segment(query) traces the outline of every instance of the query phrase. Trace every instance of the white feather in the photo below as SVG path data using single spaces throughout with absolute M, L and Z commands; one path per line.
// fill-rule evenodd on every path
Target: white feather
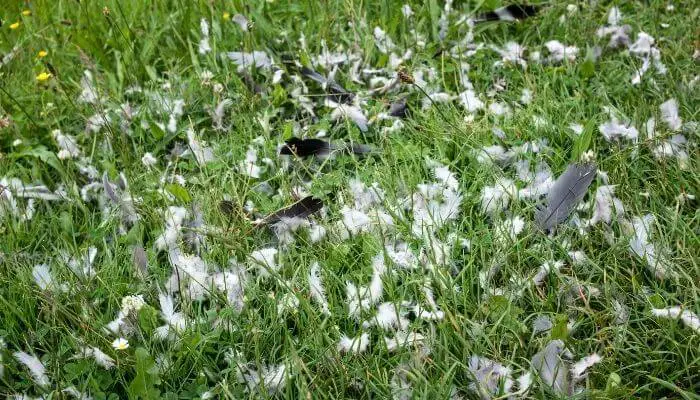
M 360 353 L 365 352 L 369 344 L 369 335 L 366 333 L 362 333 L 359 337 L 351 338 L 343 334 L 340 339 L 337 347 L 339 352 L 346 353 L 350 352 L 355 353 Z
M 577 382 L 585 378 L 585 373 L 587 369 L 596 364 L 602 361 L 602 357 L 595 353 L 584 357 L 580 360 L 572 365 L 570 371 L 573 382 Z
M 33 269 L 32 274 L 36 283 L 42 290 L 46 290 L 51 289 L 56 287 L 56 283 L 52 275 L 48 265 L 44 264 L 34 265 Z
M 45 387 L 49 386 L 51 382 L 49 378 L 46 374 L 46 370 L 44 365 L 42 363 L 37 357 L 21 351 L 13 353 L 13 356 L 28 369 L 35 383 L 40 386 Z
M 75 356 L 75 358 L 93 358 L 97 364 L 108 370 L 114 367 L 115 365 L 114 359 L 109 356 L 96 347 L 88 347 L 86 346 L 81 349 L 78 355 Z
M 676 99 L 672 98 L 665 102 L 660 105 L 660 109 L 662 117 L 664 121 L 672 131 L 677 131 L 681 129 L 682 125 L 682 120 L 679 115 L 678 109 L 678 105 Z
M 386 347 L 389 352 L 393 352 L 403 347 L 410 346 L 415 346 L 423 344 L 425 338 L 422 334 L 415 332 L 411 332 L 400 330 L 396 332 L 394 337 L 385 337 L 384 339 Z
M 271 273 L 277 272 L 280 268 L 280 266 L 277 262 L 278 249 L 269 247 L 253 251 L 250 256 L 253 266 L 257 269 L 260 276 L 267 277 L 271 275 Z
M 633 237 L 629 241 L 629 248 L 631 253 L 646 261 L 647 267 L 658 279 L 663 279 L 667 276 L 673 274 L 673 268 L 662 253 L 662 249 L 658 246 L 650 241 L 653 223 L 655 219 L 652 214 L 648 214 L 642 217 L 635 216 L 632 222 L 634 233 Z
M 513 181 L 505 178 L 502 178 L 497 180 L 494 186 L 485 186 L 481 193 L 481 208 L 484 213 L 492 215 L 507 208 L 512 197 L 514 197 L 517 190 Z
M 661 309 L 657 309 L 655 308 L 651 310 L 653 316 L 671 319 L 676 319 L 680 318 L 683 323 L 688 327 L 695 331 L 695 332 L 700 333 L 700 318 L 696 314 L 689 310 L 685 310 L 678 306 Z
M 311 266 L 308 278 L 309 288 L 312 299 L 318 303 L 322 313 L 326 315 L 330 315 L 329 305 L 325 293 L 320 273 L 320 265 L 315 261 Z
M 362 323 L 363 328 L 368 328 L 373 326 L 377 326 L 384 330 L 401 329 L 408 327 L 409 321 L 403 315 L 404 313 L 400 311 L 399 306 L 390 302 L 386 302 L 378 305 L 376 314 L 369 320 Z

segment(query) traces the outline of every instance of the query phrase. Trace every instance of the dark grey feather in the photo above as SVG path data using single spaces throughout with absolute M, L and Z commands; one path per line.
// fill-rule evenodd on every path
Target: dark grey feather
M 348 91 L 333 80 L 328 79 L 316 71 L 310 68 L 302 67 L 299 72 L 305 77 L 317 83 L 324 88 L 333 101 L 340 103 L 350 104 L 354 98 L 354 94 Z
M 123 191 L 128 191 L 128 183 L 126 178 L 123 173 L 124 172 L 120 172 L 117 181 L 117 186 Z
M 116 194 L 112 185 L 109 180 L 106 171 L 103 175 L 103 183 L 104 189 L 106 196 L 116 204 L 120 204 L 119 198 Z
M 570 164 L 565 171 L 556 181 L 547 196 L 545 205 L 538 207 L 535 216 L 536 223 L 543 230 L 550 230 L 567 219 L 576 205 L 580 202 L 596 175 L 596 165 L 592 163 L 584 164 Z
M 125 189 L 128 188 L 125 177 L 120 172 L 119 184 L 124 187 L 123 192 L 118 195 L 115 191 L 115 185 L 110 182 L 106 172 L 103 175 L 103 185 L 105 194 L 114 204 L 118 206 L 122 213 L 122 221 L 129 226 L 138 220 L 138 216 L 134 208 L 133 202 L 129 196 L 124 196 Z
M 352 143 L 347 145 L 347 149 L 352 153 L 356 155 L 361 155 L 370 153 L 374 152 L 374 148 L 373 147 L 369 145 L 356 143 Z
M 145 278 L 148 274 L 148 260 L 147 255 L 144 249 L 141 245 L 136 245 L 133 250 L 133 261 L 136 268 L 137 273 L 141 278 Z
M 408 110 L 405 97 L 391 104 L 389 108 L 389 115 L 393 117 L 404 118 L 407 116 L 407 112 Z

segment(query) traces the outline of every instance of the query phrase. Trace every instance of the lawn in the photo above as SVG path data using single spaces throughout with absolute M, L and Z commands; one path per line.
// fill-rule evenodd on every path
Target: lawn
M 509 398 L 700 399 L 700 258 L 698 126 L 700 43 L 697 38 L 700 9 L 694 2 L 644 1 L 548 2 L 522 21 L 480 21 L 486 12 L 508 3 L 497 1 L 224 1 L 38 1 L 5 3 L 0 13 L 0 395 L 10 398 L 396 398 L 504 399 Z

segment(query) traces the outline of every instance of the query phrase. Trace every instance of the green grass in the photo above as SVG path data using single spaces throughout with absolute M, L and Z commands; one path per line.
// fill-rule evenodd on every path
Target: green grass
M 555 66 L 528 62 L 528 68 L 492 65 L 501 57 L 487 48 L 464 60 L 470 64 L 469 78 L 484 102 L 507 101 L 514 110 L 505 120 L 482 112 L 471 122 L 464 122 L 465 111 L 456 101 L 421 110 L 422 94 L 404 85 L 413 112 L 401 131 L 384 135 L 378 121 L 364 134 L 351 123 L 331 123 L 328 108 L 316 107 L 320 120 L 314 124 L 289 97 L 289 74 L 276 86 L 262 70 L 252 74 L 270 93 L 253 94 L 230 61 L 219 57 L 220 52 L 265 50 L 278 62 L 286 54 L 306 64 L 322 51 L 322 42 L 361 54 L 365 68 L 385 67 L 389 60 L 375 48 L 372 30 L 380 25 L 400 49 L 414 48 L 413 58 L 404 65 L 410 73 L 433 66 L 438 74 L 433 84 L 452 94 L 459 93 L 459 60 L 442 52 L 438 34 L 442 1 L 413 2 L 413 21 L 405 21 L 398 1 L 251 2 L 121 1 L 39 1 L 30 3 L 31 16 L 22 16 L 20 4 L 5 5 L 0 12 L 0 56 L 17 46 L 16 58 L 0 68 L 0 118 L 9 118 L 9 126 L 0 128 L 0 176 L 66 190 L 70 201 L 38 201 L 31 221 L 6 214 L 0 228 L 0 335 L 7 347 L 0 349 L 0 395 L 68 396 L 60 392 L 71 385 L 97 399 L 135 397 L 193 398 L 209 391 L 222 398 L 253 397 L 226 359 L 233 350 L 256 367 L 286 363 L 288 380 L 278 398 L 389 398 L 395 368 L 405 366 L 415 398 L 474 397 L 468 365 L 471 355 L 487 357 L 513 369 L 515 378 L 530 368 L 530 359 L 553 338 L 562 338 L 577 360 L 596 351 L 603 359 L 582 383 L 591 398 L 699 398 L 700 334 L 680 322 L 652 317 L 650 309 L 677 306 L 700 314 L 698 200 L 678 203 L 680 193 L 698 195 L 697 125 L 688 132 L 690 162 L 682 169 L 675 158 L 656 159 L 643 124 L 654 116 L 661 140 L 672 135 L 660 120 L 659 104 L 675 97 L 684 123 L 698 120 L 697 61 L 693 59 L 699 11 L 689 2 L 677 2 L 671 11 L 665 1 L 584 3 L 562 23 L 567 3 L 552 2 L 539 16 L 521 23 L 477 26 L 474 41 L 500 47 L 511 40 L 546 54 L 544 43 L 554 39 L 581 49 L 576 61 Z M 164 227 L 163 212 L 168 206 L 198 204 L 211 231 L 201 258 L 224 269 L 231 258 L 246 266 L 251 251 L 276 244 L 271 231 L 256 229 L 237 211 L 250 199 L 262 215 L 293 203 L 292 188 L 310 180 L 310 192 L 326 201 L 327 216 L 316 219 L 329 229 L 340 219 L 341 199 L 352 199 L 347 180 L 355 178 L 385 189 L 387 210 L 415 191 L 418 183 L 435 181 L 426 159 L 444 163 L 456 174 L 463 198 L 458 219 L 436 232 L 441 241 L 454 233 L 471 240 L 471 251 L 453 249 L 451 262 L 434 270 L 398 271 L 384 276 L 384 301 L 414 300 L 424 305 L 423 280 L 430 276 L 443 321 L 413 320 L 410 328 L 427 336 L 428 356 L 411 346 L 389 354 L 380 328 L 365 329 L 347 314 L 345 281 L 367 285 L 372 274 L 371 259 L 397 236 L 417 253 L 425 243 L 411 234 L 411 222 L 397 219 L 397 234 L 364 233 L 343 241 L 332 234 L 315 245 L 301 232 L 294 244 L 280 251 L 280 269 L 273 279 L 250 279 L 245 289 L 246 305 L 239 313 L 219 293 L 199 302 L 184 292 L 174 304 L 192 323 L 171 342 L 153 339 L 153 329 L 160 324 L 158 294 L 173 270 L 166 254 L 153 248 Z M 488 145 L 514 146 L 546 138 L 550 151 L 524 155 L 532 164 L 546 162 L 557 177 L 583 149 L 593 150 L 625 208 L 625 216 L 590 228 L 586 236 L 567 226 L 551 237 L 539 232 L 534 223 L 535 202 L 516 201 L 492 219 L 480 210 L 480 193 L 500 176 L 515 177 L 514 170 L 478 164 L 472 150 Z M 105 218 L 96 202 L 82 202 L 79 189 L 89 182 L 71 159 L 58 160 L 53 130 L 76 136 L 81 152 L 96 169 L 114 181 L 124 172 L 141 220 L 125 232 L 120 232 L 120 214 L 115 207 Z M 594 35 L 613 3 L 619 6 L 633 42 L 641 30 L 654 37 L 668 71 L 662 76 L 652 67 L 638 86 L 629 80 L 643 61 L 625 51 L 605 49 L 592 70 L 584 62 L 587 48 L 608 43 Z M 280 169 L 276 145 L 307 124 L 311 134 L 325 128 L 332 140 L 372 143 L 381 154 L 363 158 L 340 156 L 326 162 L 293 161 L 290 169 Z M 660 281 L 628 250 L 629 236 L 624 221 L 649 213 L 657 217 L 652 241 L 666 250 L 677 275 Z M 478 278 L 496 259 L 504 262 L 490 288 L 508 288 L 511 277 L 531 276 L 544 261 L 563 260 L 567 264 L 540 288 L 528 287 L 520 298 L 489 297 Z M 113 350 L 110 344 L 116 337 L 103 329 L 118 314 L 123 296 L 141 294 L 148 305 L 140 313 L 127 350 Z M 597 128 L 610 119 L 603 107 L 611 107 L 631 119 L 641 135 L 639 144 L 607 142 Z M 191 127 L 214 151 L 217 160 L 201 166 L 192 157 L 167 160 L 175 142 L 187 144 L 186 130 Z M 169 120 L 146 96 L 147 91 L 185 100 L 184 114 L 174 135 L 155 126 Z M 85 132 L 86 120 L 102 109 L 113 110 L 125 101 L 141 109 L 126 132 L 117 113 L 97 134 Z M 237 171 L 253 138 L 264 137 L 257 154 L 275 161 L 258 180 Z M 325 317 L 309 296 L 307 276 L 314 260 L 320 264 L 332 316 Z M 40 389 L 11 353 L 18 351 L 34 354 L 43 361 L 52 384 Z M 59 259 L 62 252 L 77 257 L 93 245 L 98 251 L 91 280 L 76 275 Z M 467 30 L 453 26 L 456 19 L 500 2 L 456 2 L 446 43 L 462 40 Z M 495 225 L 506 216 L 521 216 L 527 224 L 516 240 L 506 245 L 497 243 Z M 57 281 L 68 285 L 70 291 L 41 291 L 32 278 L 33 266 L 48 263 Z M 355 336 L 369 332 L 370 348 L 363 354 L 340 354 L 336 347 L 341 334 Z M 74 359 L 81 345 L 96 346 L 116 360 L 116 367 L 107 371 L 88 359 Z M 102 105 L 77 102 L 83 70 L 92 70 Z M 234 100 L 227 113 L 230 130 L 213 131 L 210 112 L 224 97 Z M 560 325 L 548 333 L 532 334 L 532 321 L 539 315 L 576 323 L 572 332 Z M 601 294 L 570 302 L 561 294 L 577 283 L 595 286 Z M 398 97 L 397 93 L 370 97 L 363 108 L 370 119 Z M 143 245 L 149 258 L 148 275 L 141 279 L 132 263 L 133 245 Z M 174 200 L 165 195 L 161 179 L 179 174 L 187 181 Z M 577 137 L 566 127 L 575 121 L 592 130 L 591 143 L 576 150 Z M 212 52 L 198 55 L 201 17 L 210 22 Z M 351 81 L 345 65 L 335 78 L 349 90 L 362 93 L 367 87 Z M 590 257 L 587 265 L 572 265 L 562 241 Z M 243 13 L 253 24 L 248 34 L 222 16 Z M 278 316 L 278 302 L 292 292 L 300 305 Z M 536 382 L 527 395 L 534 398 L 557 397 L 544 385 Z M 614 300 L 628 307 L 629 320 L 615 325 Z M 232 217 L 222 214 L 218 203 L 227 197 L 237 208 Z M 517 106 L 523 88 L 534 92 L 531 105 Z M 150 170 L 140 160 L 147 151 L 159 160 Z M 501 79 L 507 86 L 492 99 L 485 95 Z M 426 47 L 417 49 L 412 28 L 425 36 Z M 506 140 L 498 141 L 491 132 L 496 125 L 506 132 Z M 169 359 L 168 368 L 152 368 L 154 358 Z M 212 71 L 212 85 L 201 84 L 201 73 Z M 54 75 L 44 84 L 34 78 L 43 71 Z M 261 182 L 272 186 L 274 196 L 259 192 Z M 541 116 L 549 125 L 537 129 L 532 117 Z M 579 212 L 582 219 L 591 217 L 591 208 Z M 224 86 L 220 93 L 213 92 L 213 82 Z M 299 47 L 302 33 L 309 49 Z M 588 192 L 592 199 L 600 177 Z

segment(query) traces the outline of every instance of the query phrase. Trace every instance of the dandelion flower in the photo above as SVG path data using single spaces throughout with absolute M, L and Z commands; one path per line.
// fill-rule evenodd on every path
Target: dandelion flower
M 31 14 L 31 10 L 23 10 L 22 13 L 23 16 L 30 16 Z
M 231 16 L 232 15 L 228 12 L 224 12 L 223 15 L 223 19 L 225 20 L 229 20 Z
M 129 346 L 128 340 L 124 338 L 117 338 L 119 339 L 115 339 L 112 343 L 112 347 L 116 350 L 126 350 Z
M 20 24 L 20 22 L 16 22 L 10 25 L 9 26 L 10 29 L 15 30 L 19 28 Z
M 48 54 L 48 52 L 44 50 L 42 50 L 38 52 L 37 57 L 38 58 L 43 58 L 47 56 Z
M 52 74 L 51 73 L 43 72 L 36 76 L 36 80 L 41 83 L 45 82 L 51 78 L 52 76 Z

